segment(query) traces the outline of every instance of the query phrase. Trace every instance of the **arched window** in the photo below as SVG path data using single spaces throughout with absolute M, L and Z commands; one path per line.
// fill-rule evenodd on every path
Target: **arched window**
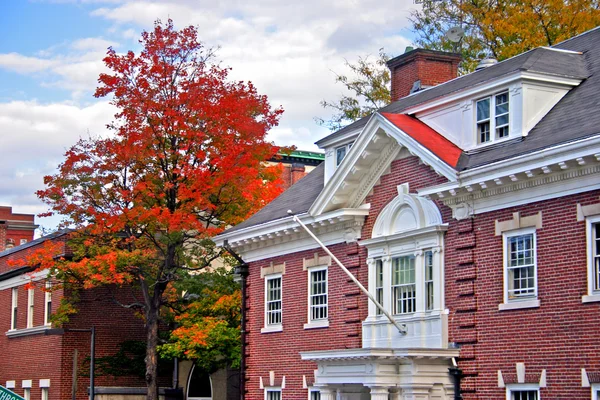
M 212 400 L 212 384 L 210 376 L 206 373 L 194 365 L 190 373 L 188 380 L 187 391 L 187 400 Z

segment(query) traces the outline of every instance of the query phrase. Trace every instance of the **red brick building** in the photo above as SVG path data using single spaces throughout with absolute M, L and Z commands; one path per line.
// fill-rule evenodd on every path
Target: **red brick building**
M 12 207 L 0 206 L 0 251 L 16 246 L 21 245 L 33 240 L 34 232 L 38 226 L 34 224 L 34 214 L 16 214 L 12 212 Z
M 246 399 L 350 399 L 516 399 L 600 399 L 600 261 L 600 115 L 597 102 L 600 83 L 600 28 L 548 48 L 538 48 L 456 79 L 457 56 L 431 51 L 415 50 L 390 61 L 395 102 L 380 111 L 316 142 L 326 153 L 325 162 L 251 218 L 217 237 L 218 244 L 226 241 L 250 265 L 247 283 Z M 370 301 L 322 248 L 287 214 L 291 209 L 381 304 L 383 311 Z M 431 81 L 441 77 L 446 83 Z

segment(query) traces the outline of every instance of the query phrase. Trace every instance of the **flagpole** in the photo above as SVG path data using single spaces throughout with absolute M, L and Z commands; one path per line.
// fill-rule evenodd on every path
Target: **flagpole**
M 356 278 L 338 259 L 316 236 L 294 213 L 290 209 L 286 212 L 292 216 L 294 221 L 298 223 L 320 246 L 353 281 L 359 288 L 375 305 L 388 319 L 398 330 L 401 334 L 405 335 L 407 332 L 405 324 L 399 324 L 391 315 Z

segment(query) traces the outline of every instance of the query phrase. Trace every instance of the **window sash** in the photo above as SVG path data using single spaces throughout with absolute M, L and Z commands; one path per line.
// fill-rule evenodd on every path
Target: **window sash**
M 533 233 L 521 235 L 508 237 L 508 246 L 507 251 L 508 260 L 507 264 L 508 296 L 509 299 L 513 299 L 536 296 L 535 248 L 534 237 Z
M 321 400 L 320 391 L 312 389 L 310 392 L 310 400 Z
M 310 273 L 310 317 L 311 321 L 324 320 L 328 318 L 328 299 L 327 276 L 327 269 L 311 270 Z
M 277 389 L 279 390 L 267 390 L 266 393 L 266 400 L 281 400 L 281 390 Z
M 600 291 L 600 222 L 592 224 L 592 249 L 593 271 L 592 270 L 593 277 L 593 291 Z
M 281 324 L 282 320 L 282 304 L 281 297 L 282 293 L 281 282 L 281 276 L 280 277 L 267 279 L 267 283 L 266 288 L 267 288 L 266 299 L 266 315 L 267 313 L 266 324 L 269 325 L 277 325 Z
M 433 310 L 434 306 L 434 292 L 433 269 L 433 252 L 431 251 L 424 252 L 425 270 L 425 278 L 424 282 L 425 290 L 425 310 L 429 311 Z
M 514 390 L 516 391 L 511 391 L 511 400 L 538 400 L 538 391 L 536 390 Z
M 495 140 L 507 138 L 509 136 L 510 128 L 509 129 L 510 119 L 509 92 L 505 91 L 492 96 L 481 99 L 476 102 L 476 127 L 479 144 L 490 143 Z M 491 132 L 495 132 L 493 137 Z
M 383 261 L 379 258 L 375 263 L 375 297 L 378 303 L 383 306 L 384 300 L 384 284 L 383 265 Z M 382 310 L 377 306 L 375 311 L 376 315 L 381 315 L 383 314 Z
M 13 288 L 12 291 L 12 299 L 11 320 L 11 329 L 16 331 L 17 327 L 18 307 L 18 288 Z
M 33 288 L 29 289 L 28 290 L 28 298 L 27 319 L 27 328 L 29 328 L 33 327 L 34 319 L 34 304 L 35 292 Z
M 416 307 L 416 286 L 415 257 L 413 256 L 393 257 L 392 262 L 392 313 L 396 315 L 410 313 L 414 312 Z
M 45 302 L 44 311 L 45 309 L 44 320 L 44 324 L 46 325 L 50 325 L 51 323 L 50 321 L 50 317 L 52 313 L 52 291 L 51 293 L 52 283 L 50 282 L 46 282 Z

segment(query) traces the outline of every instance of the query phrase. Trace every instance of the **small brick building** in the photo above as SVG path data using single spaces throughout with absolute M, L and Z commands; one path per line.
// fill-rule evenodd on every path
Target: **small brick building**
M 247 283 L 246 400 L 312 399 L 379 400 L 487 399 L 600 399 L 600 332 L 597 321 L 600 311 L 600 125 L 597 96 L 600 89 L 600 28 L 551 47 L 538 48 L 456 79 L 457 55 L 416 49 L 390 61 L 394 102 L 380 111 L 316 142 L 326 152 L 325 162 L 251 218 L 217 237 L 217 244 L 226 241 L 250 265 Z M 287 214 L 288 209 L 307 225 L 382 307 L 383 311 L 366 297 L 330 256 Z

